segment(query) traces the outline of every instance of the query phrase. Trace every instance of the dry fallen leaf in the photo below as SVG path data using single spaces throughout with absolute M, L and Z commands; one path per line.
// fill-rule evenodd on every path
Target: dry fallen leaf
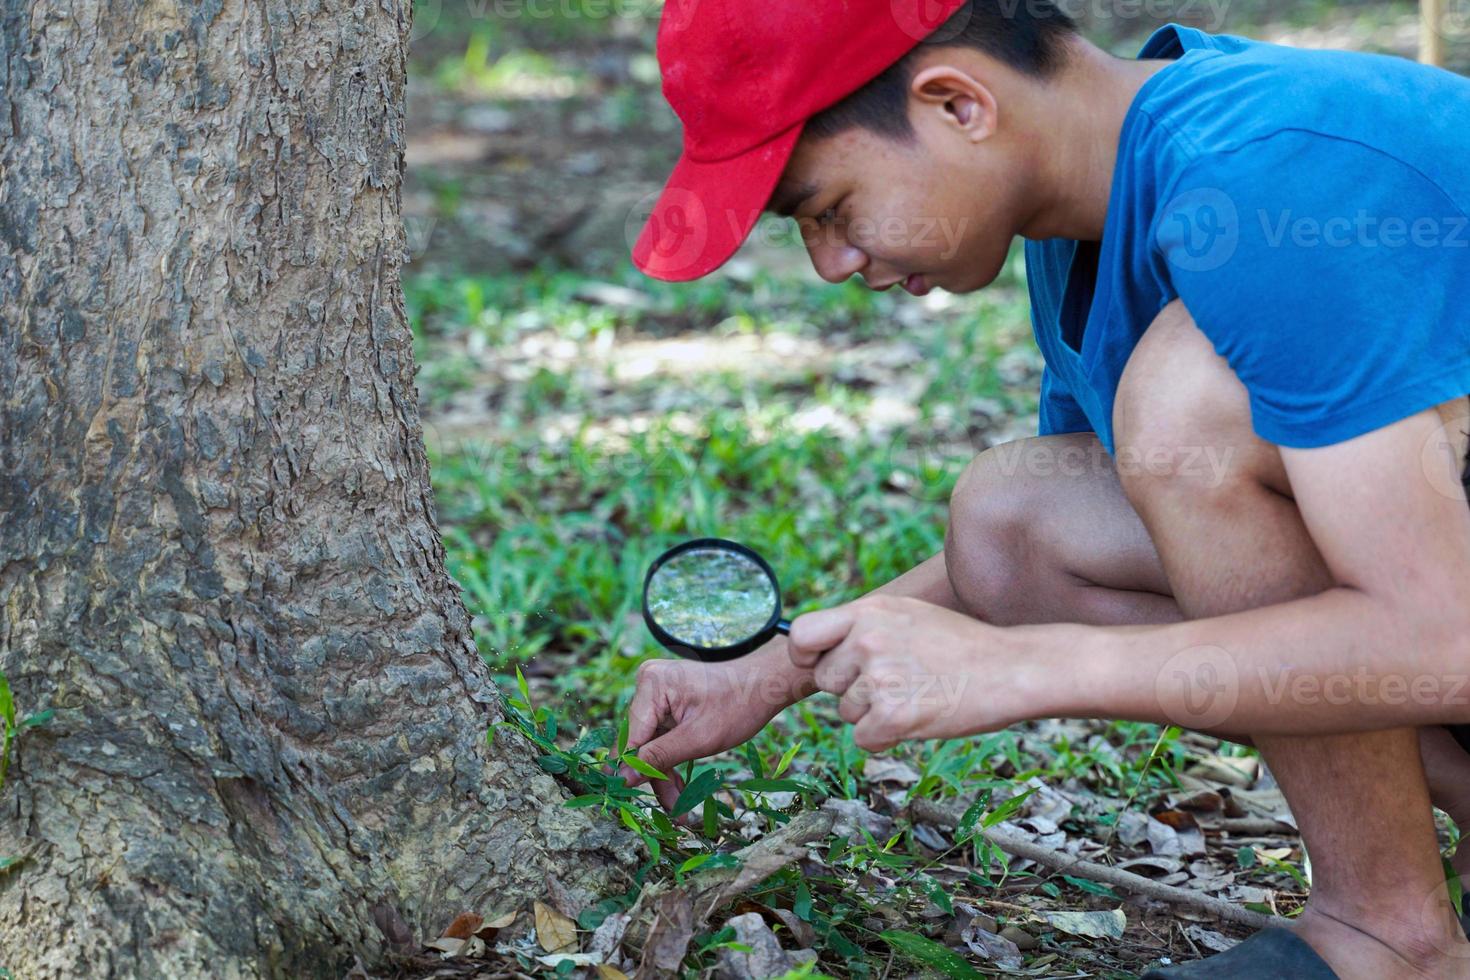
M 1183 866 L 1181 861 L 1177 858 L 1158 855 L 1144 855 L 1120 862 L 1115 866 L 1120 870 L 1127 870 L 1146 876 L 1172 874 L 1181 870 Z
M 467 940 L 479 930 L 483 923 L 483 917 L 472 912 L 464 912 L 457 916 L 453 921 L 444 931 L 441 938 Z
M 1127 923 L 1126 916 L 1122 908 L 1112 910 L 1076 912 L 1072 911 L 1040 911 L 1040 915 L 1052 927 L 1071 934 L 1091 938 L 1107 938 L 1116 939 L 1122 936 Z
M 719 951 L 717 973 L 726 980 L 759 980 L 784 975 L 796 966 L 758 912 L 751 912 L 731 917 L 726 924 L 734 929 L 736 942 L 746 949 L 726 947 Z
M 555 969 L 564 961 L 570 961 L 574 967 L 591 966 L 599 965 L 602 957 L 598 954 L 574 952 L 566 953 L 547 954 L 536 957 L 539 962 Z
M 484 922 L 482 928 L 490 928 L 497 929 L 506 927 L 512 924 L 519 913 L 517 910 L 513 910 L 488 921 Z
M 631 919 L 629 913 L 611 913 L 595 929 L 587 951 L 600 954 L 602 959 L 610 959 L 618 948 Z
M 549 953 L 567 952 L 576 948 L 576 928 L 574 922 L 556 910 L 538 900 L 534 902 L 535 927 L 538 943 Z
M 595 968 L 600 980 L 629 980 L 626 974 L 616 967 L 608 964 L 598 964 Z
M 1004 970 L 1020 970 L 1023 965 L 1020 949 L 1014 942 L 986 929 L 973 918 L 970 924 L 960 931 L 960 939 L 970 951 L 989 960 Z
M 916 784 L 921 776 L 906 762 L 892 758 L 877 756 L 870 756 L 864 761 L 863 774 L 870 782 L 892 782 L 906 786 Z
M 1223 952 L 1238 944 L 1239 940 L 1227 937 L 1218 932 L 1206 929 L 1198 924 L 1191 924 L 1185 928 L 1184 932 L 1187 937 L 1199 945 L 1216 952 Z
M 450 956 L 458 956 L 468 941 L 460 938 L 441 938 L 426 942 L 426 947 L 442 952 Z

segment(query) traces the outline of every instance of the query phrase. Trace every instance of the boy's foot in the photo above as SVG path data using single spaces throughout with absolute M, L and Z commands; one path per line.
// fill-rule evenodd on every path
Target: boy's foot
M 1339 980 L 1338 976 L 1310 945 L 1287 928 L 1271 927 L 1260 931 L 1225 952 L 1200 960 L 1152 970 L 1144 974 L 1141 980 L 1237 980 L 1244 977 L 1253 980 Z
M 1422 911 L 1414 908 L 1403 921 L 1364 921 L 1361 926 L 1348 917 L 1329 914 L 1310 903 L 1291 924 L 1290 930 L 1296 938 L 1310 945 L 1342 980 L 1378 980 L 1383 977 L 1464 978 L 1470 968 L 1470 944 L 1459 922 L 1451 918 L 1437 924 L 1413 922 L 1413 915 Z
M 1444 944 L 1449 949 L 1435 949 L 1436 943 L 1417 943 L 1413 961 L 1378 938 L 1310 907 L 1288 926 L 1272 926 L 1257 933 L 1227 951 L 1200 960 L 1148 971 L 1141 980 L 1225 980 L 1229 978 L 1250 978 L 1254 980 L 1356 980 L 1360 978 L 1403 977 L 1446 978 L 1470 976 L 1470 942 L 1457 934 Z M 1470 912 L 1459 919 L 1462 931 L 1470 937 Z

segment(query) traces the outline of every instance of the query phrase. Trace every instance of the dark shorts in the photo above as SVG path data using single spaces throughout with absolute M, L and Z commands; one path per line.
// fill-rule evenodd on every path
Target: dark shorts
M 1461 724 L 1446 726 L 1459 744 L 1468 752 L 1470 752 L 1470 724 Z M 1466 487 L 1467 497 L 1470 497 L 1470 451 L 1467 451 L 1467 456 L 1465 466 L 1462 472 L 1462 484 Z

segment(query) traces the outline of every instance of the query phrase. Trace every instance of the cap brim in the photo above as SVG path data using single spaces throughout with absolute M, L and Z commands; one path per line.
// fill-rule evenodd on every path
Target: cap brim
M 803 124 L 798 123 L 774 138 L 741 155 L 714 162 L 697 162 L 682 154 L 658 198 L 632 250 L 632 261 L 641 271 L 659 280 L 690 281 L 714 271 L 736 252 L 758 220 L 799 139 Z

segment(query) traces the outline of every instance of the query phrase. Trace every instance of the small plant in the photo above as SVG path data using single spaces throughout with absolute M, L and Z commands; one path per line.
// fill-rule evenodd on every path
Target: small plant
M 25 716 L 18 721 L 12 693 L 6 675 L 0 670 L 0 791 L 3 791 L 12 746 L 23 730 L 43 724 L 51 718 L 53 713 L 50 709 Z

